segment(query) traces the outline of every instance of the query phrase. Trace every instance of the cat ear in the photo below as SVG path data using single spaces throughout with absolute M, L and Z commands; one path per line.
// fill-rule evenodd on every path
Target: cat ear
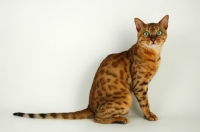
M 167 30 L 168 26 L 169 15 L 167 15 L 163 17 L 159 22 L 159 24 L 160 24 L 165 28 L 163 29 Z
M 142 27 L 144 26 L 144 22 L 139 19 L 140 18 L 135 18 L 134 20 L 136 27 L 137 31 L 139 32 Z

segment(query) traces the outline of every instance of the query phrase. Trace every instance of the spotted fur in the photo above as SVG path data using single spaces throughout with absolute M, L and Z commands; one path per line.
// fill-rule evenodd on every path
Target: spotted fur
M 91 88 L 88 107 L 85 109 L 80 111 L 68 113 L 52 113 L 42 114 L 19 113 L 14 113 L 15 116 L 26 117 L 30 118 L 53 119 L 78 119 L 93 118 L 95 122 L 104 124 L 113 123 L 120 123 L 124 124 L 128 122 L 127 118 L 122 115 L 127 115 L 132 104 L 132 91 L 136 97 L 146 119 L 153 121 L 158 119 L 156 115 L 150 111 L 150 107 L 147 94 L 148 90 L 148 85 L 155 74 L 158 70 L 161 58 L 160 55 L 163 43 L 164 43 L 167 37 L 168 20 L 169 16 L 167 15 L 157 23 L 153 23 L 145 24 L 140 19 L 136 18 L 135 19 L 136 28 L 138 32 L 138 39 L 135 45 L 132 46 L 129 50 L 119 53 L 110 55 L 103 60 L 99 67 L 97 71 Z M 148 31 L 149 35 L 145 36 L 144 32 Z M 159 30 L 163 33 L 161 35 L 157 35 Z

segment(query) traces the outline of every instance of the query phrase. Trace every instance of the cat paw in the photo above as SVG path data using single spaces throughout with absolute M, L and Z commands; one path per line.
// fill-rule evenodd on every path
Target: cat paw
M 147 120 L 154 121 L 158 120 L 158 117 L 153 113 L 151 112 L 149 113 L 144 116 Z
M 116 120 L 112 123 L 123 124 L 127 124 L 128 123 L 128 119 L 124 117 L 119 117 L 114 119 Z

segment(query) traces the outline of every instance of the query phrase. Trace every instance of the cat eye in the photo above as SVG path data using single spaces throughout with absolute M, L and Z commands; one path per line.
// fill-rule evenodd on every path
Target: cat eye
M 160 30 L 158 31 L 157 31 L 156 35 L 158 36 L 162 35 L 162 31 Z
M 145 36 L 149 36 L 150 34 L 150 33 L 146 31 L 142 34 Z

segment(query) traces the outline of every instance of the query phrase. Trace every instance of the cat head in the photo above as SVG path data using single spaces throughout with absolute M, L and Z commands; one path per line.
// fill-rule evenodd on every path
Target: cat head
M 135 18 L 135 22 L 136 28 L 138 32 L 138 44 L 143 47 L 148 48 L 155 49 L 153 48 L 161 47 L 165 41 L 167 37 L 167 33 L 168 23 L 169 16 L 167 15 L 166 15 L 157 23 L 150 23 L 146 24 L 138 18 Z

